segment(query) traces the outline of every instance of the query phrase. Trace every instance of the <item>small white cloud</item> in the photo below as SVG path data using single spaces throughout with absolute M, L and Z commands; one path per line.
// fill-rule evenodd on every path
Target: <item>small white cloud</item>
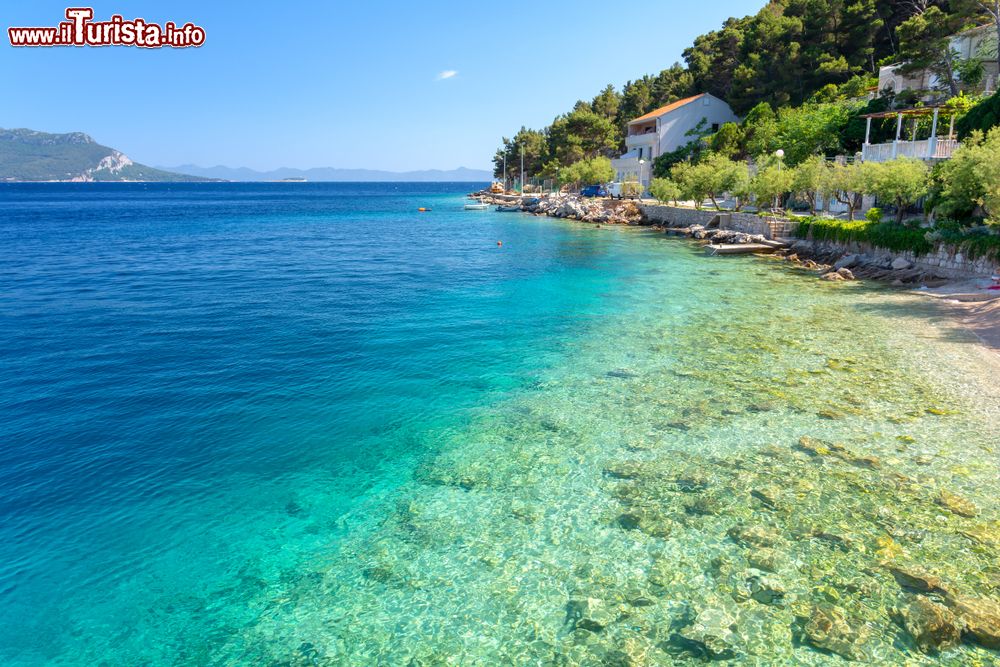
M 445 80 L 453 78 L 459 73 L 454 70 L 446 70 L 439 73 L 437 77 L 438 80 Z

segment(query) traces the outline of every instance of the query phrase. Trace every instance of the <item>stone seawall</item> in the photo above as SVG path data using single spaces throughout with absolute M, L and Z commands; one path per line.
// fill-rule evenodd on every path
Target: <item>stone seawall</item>
M 1000 274 L 1000 262 L 983 257 L 973 258 L 953 246 L 939 245 L 933 252 L 919 256 L 912 252 L 896 252 L 862 243 L 850 242 L 817 242 L 810 239 L 796 241 L 794 251 L 801 255 L 811 255 L 832 263 L 841 257 L 854 256 L 853 266 L 865 265 L 874 268 L 892 269 L 893 262 L 898 267 L 904 267 L 910 273 L 956 280 L 981 278 Z M 707 227 L 719 216 L 720 228 L 752 234 L 760 234 L 769 239 L 793 236 L 796 223 L 761 217 L 755 214 L 738 212 L 724 213 L 706 209 L 700 210 L 663 205 L 644 205 L 639 206 L 645 223 L 685 228 L 697 225 Z
M 643 215 L 645 223 L 684 228 L 699 225 L 706 227 L 719 217 L 719 228 L 754 235 L 761 235 L 768 239 L 787 236 L 796 223 L 783 220 L 765 218 L 753 213 L 718 211 L 706 209 L 701 210 L 656 204 L 654 205 L 644 204 L 639 207 Z
M 1000 274 L 1000 262 L 983 257 L 973 258 L 952 246 L 942 244 L 929 254 L 917 255 L 911 251 L 896 252 L 862 243 L 800 240 L 792 247 L 795 252 L 830 258 L 855 256 L 857 264 L 891 268 L 895 262 L 896 267 L 904 268 L 943 278 L 958 280 L 982 278 Z

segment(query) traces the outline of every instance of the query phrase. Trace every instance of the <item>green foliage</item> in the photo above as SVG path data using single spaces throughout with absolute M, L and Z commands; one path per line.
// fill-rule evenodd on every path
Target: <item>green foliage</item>
M 588 159 L 583 159 L 561 169 L 559 173 L 559 179 L 562 184 L 580 184 L 589 185 L 610 182 L 615 177 L 615 171 L 612 167 L 609 159 L 605 157 L 595 157 Z
M 610 120 L 614 121 L 618 116 L 622 101 L 621 96 L 616 90 L 612 84 L 608 84 L 594 99 L 591 104 L 593 112 Z
M 925 238 L 925 230 L 900 226 L 893 223 L 868 220 L 849 222 L 840 220 L 823 218 L 812 218 L 799 223 L 796 233 L 799 237 L 822 241 L 845 243 L 857 242 L 864 243 L 898 252 L 911 251 L 919 255 L 926 254 L 933 249 L 933 244 Z
M 623 197 L 638 197 L 642 195 L 643 189 L 642 184 L 637 181 L 626 181 L 621 184 L 621 193 Z
M 827 196 L 831 196 L 840 203 L 848 206 L 848 221 L 854 221 L 855 212 L 861 207 L 863 195 L 866 189 L 866 180 L 864 167 L 858 163 L 830 165 L 823 174 L 822 192 Z
M 881 210 L 873 207 L 864 220 L 853 222 L 824 218 L 804 218 L 800 222 L 795 233 L 801 238 L 810 238 L 816 241 L 826 241 L 842 243 L 865 243 L 897 252 L 911 251 L 921 256 L 932 251 L 937 244 L 946 244 L 962 252 L 970 258 L 987 257 L 994 260 L 1000 260 L 1000 235 L 996 228 L 984 226 L 967 227 L 950 220 L 942 220 L 930 229 L 913 228 L 898 225 L 892 222 L 881 222 Z
M 974 131 L 978 130 L 984 133 L 995 127 L 1000 126 L 1000 91 L 981 101 L 969 110 L 956 124 L 957 135 L 963 139 L 971 135 Z
M 791 185 L 790 189 L 795 195 L 808 201 L 811 213 L 816 215 L 816 202 L 818 197 L 827 194 L 826 187 L 828 183 L 827 172 L 829 168 L 825 159 L 821 157 L 815 156 L 802 162 L 792 170 Z
M 742 146 L 744 139 L 744 134 L 740 125 L 736 123 L 724 123 L 716 133 L 709 138 L 708 142 L 708 146 L 711 151 L 731 159 L 739 157 L 742 153 Z
M 745 189 L 749 176 L 746 164 L 737 162 L 718 154 L 708 153 L 698 163 L 682 163 L 675 165 L 671 171 L 672 180 L 679 185 L 684 197 L 695 201 L 698 207 L 705 198 L 710 198 L 717 211 L 719 209 L 718 198 L 726 192 L 738 192 Z
M 881 200 L 894 202 L 897 210 L 897 223 L 902 223 L 906 207 L 929 193 L 929 167 L 922 161 L 909 158 L 899 158 L 883 163 L 865 163 L 863 167 L 867 177 L 866 192 L 877 195 Z
M 616 130 L 611 120 L 590 110 L 589 105 L 585 105 L 555 120 L 549 130 L 549 154 L 561 164 L 568 165 L 586 159 L 610 155 L 618 145 Z
M 938 188 L 937 207 L 945 216 L 970 212 L 978 205 L 993 222 L 1000 223 L 1000 126 L 986 134 L 976 131 L 955 151 L 952 158 L 938 166 L 935 175 Z
M 658 201 L 666 203 L 672 202 L 676 204 L 678 199 L 682 196 L 682 189 L 677 183 L 667 178 L 655 178 L 651 181 L 650 188 L 650 192 Z
M 776 203 L 780 209 L 780 200 L 783 195 L 791 190 L 794 175 L 792 170 L 782 164 L 781 160 L 768 157 L 762 157 L 757 160 L 758 170 L 749 183 L 749 190 L 756 198 L 758 208 L 773 209 Z
M 929 242 L 941 242 L 955 247 L 971 258 L 987 257 L 995 261 L 1000 261 L 1000 235 L 996 226 L 976 226 L 968 227 L 951 220 L 942 220 L 931 230 L 924 235 Z
M 893 52 L 896 43 L 889 31 L 912 12 L 908 5 L 870 0 L 773 0 L 754 16 L 727 20 L 721 29 L 698 37 L 684 55 L 696 87 L 728 100 L 739 113 L 744 113 L 763 100 L 771 100 L 776 106 L 800 104 L 816 92 L 831 84 L 842 84 L 871 68 L 873 62 Z
M 951 14 L 934 5 L 930 5 L 923 11 L 919 11 L 901 24 L 897 30 L 900 49 L 900 60 L 905 62 L 901 70 L 904 74 L 928 70 L 933 72 L 946 84 L 953 95 L 957 95 L 959 91 L 956 53 L 952 50 L 950 37 L 962 27 L 963 17 L 959 14 Z
M 493 158 L 494 168 L 494 177 L 503 178 L 504 160 L 505 155 L 508 175 L 519 174 L 521 159 L 521 149 L 524 148 L 524 162 L 527 175 L 532 176 L 538 175 L 543 169 L 546 162 L 549 158 L 547 136 L 542 132 L 522 127 L 513 139 L 503 138 L 503 146 L 496 153 Z

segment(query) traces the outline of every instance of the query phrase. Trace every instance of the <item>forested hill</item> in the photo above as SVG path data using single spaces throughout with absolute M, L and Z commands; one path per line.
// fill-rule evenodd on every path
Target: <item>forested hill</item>
M 203 181 L 208 179 L 162 171 L 136 163 L 119 151 L 99 144 L 84 133 L 51 134 L 27 129 L 15 129 L 7 130 L 0 128 L 0 182 L 35 181 L 145 181 L 149 182 L 174 181 Z
M 530 174 L 545 174 L 584 158 L 609 155 L 621 150 L 627 121 L 689 95 L 707 92 L 726 100 L 741 117 L 763 101 L 775 109 L 797 106 L 825 90 L 835 90 L 856 79 L 855 90 L 871 86 L 881 64 L 907 60 L 932 65 L 951 33 L 992 20 L 985 8 L 994 3 L 976 0 L 773 0 L 752 16 L 728 19 L 721 28 L 701 36 L 682 53 L 684 61 L 625 85 L 619 90 L 610 84 L 590 101 L 581 101 L 543 130 L 522 129 L 515 137 L 506 140 L 494 159 L 500 164 L 505 150 L 511 158 L 524 146 Z

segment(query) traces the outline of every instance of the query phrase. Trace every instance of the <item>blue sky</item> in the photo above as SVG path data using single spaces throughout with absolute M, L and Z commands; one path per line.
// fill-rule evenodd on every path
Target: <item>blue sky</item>
M 67 1 L 4 2 L 0 54 L 0 127 L 24 127 L 53 132 L 82 131 L 148 165 L 246 166 L 257 169 L 322 166 L 400 170 L 455 167 L 486 168 L 501 136 L 513 134 L 522 124 L 541 128 L 582 98 L 589 99 L 608 83 L 616 85 L 673 64 L 696 35 L 717 28 L 726 17 L 755 13 L 764 0 L 723 0 L 706 4 L 676 1 L 625 4 L 605 2 L 357 2 L 304 0 L 270 3 L 140 0 L 94 1 L 95 20 L 106 20 L 114 13 L 158 23 L 191 21 L 207 30 L 207 43 L 199 49 L 77 48 L 11 48 L 5 35 L 8 26 L 53 26 L 63 19 Z

